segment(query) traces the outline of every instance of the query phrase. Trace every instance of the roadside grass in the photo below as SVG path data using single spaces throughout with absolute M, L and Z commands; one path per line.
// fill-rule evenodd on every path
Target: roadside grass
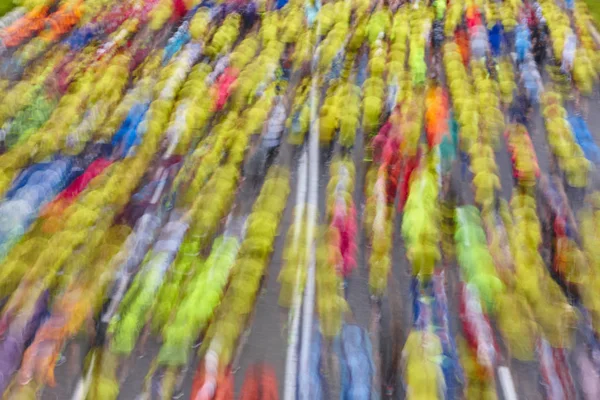
M 0 0 L 0 16 L 4 15 L 7 12 L 11 10 L 14 6 L 13 1 L 11 0 Z
M 600 26 L 600 0 L 584 0 L 587 5 L 590 12 L 590 13 L 594 19 L 597 26 Z

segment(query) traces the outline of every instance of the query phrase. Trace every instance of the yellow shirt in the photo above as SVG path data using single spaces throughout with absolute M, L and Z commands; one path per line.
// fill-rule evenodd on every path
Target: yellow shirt
M 489 172 L 480 172 L 473 178 L 473 183 L 476 188 L 475 201 L 480 204 L 488 205 L 493 201 L 494 197 L 494 190 L 499 190 L 501 187 L 500 181 L 497 175 L 493 173 Z
M 419 276 L 426 279 L 430 279 L 432 277 L 436 263 L 442 257 L 436 245 L 423 243 L 415 243 L 408 251 L 408 258 L 412 265 L 413 276 Z
M 496 163 L 494 159 L 483 156 L 479 157 L 473 157 L 471 164 L 471 173 L 477 174 L 484 171 L 491 172 L 497 172 L 497 167 Z

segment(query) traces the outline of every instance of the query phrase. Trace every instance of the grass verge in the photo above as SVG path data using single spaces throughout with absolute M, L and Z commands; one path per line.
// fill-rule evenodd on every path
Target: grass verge
M 0 0 L 0 16 L 2 16 L 13 8 L 14 8 L 14 5 L 12 0 Z
M 587 5 L 590 12 L 590 13 L 594 19 L 597 27 L 600 27 L 600 0 L 584 0 Z

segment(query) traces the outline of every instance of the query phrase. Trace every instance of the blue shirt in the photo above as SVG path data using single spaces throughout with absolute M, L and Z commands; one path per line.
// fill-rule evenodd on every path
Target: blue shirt
M 318 14 L 319 10 L 321 6 L 320 0 L 315 0 L 315 4 L 308 4 L 305 8 L 305 13 L 307 21 L 309 26 L 312 26 Z
M 498 56 L 500 55 L 502 39 L 502 32 L 503 28 L 500 23 L 496 23 L 489 32 L 489 40 L 491 49 L 494 56 Z

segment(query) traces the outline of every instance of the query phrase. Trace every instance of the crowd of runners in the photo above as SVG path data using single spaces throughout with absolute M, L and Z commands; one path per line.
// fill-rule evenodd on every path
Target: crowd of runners
M 23 0 L 0 19 L 0 322 L 0 391 L 6 399 L 63 398 L 108 400 L 120 398 L 261 399 L 437 399 L 600 399 L 600 191 L 598 175 L 600 126 L 593 125 L 599 108 L 600 36 L 583 0 L 102 0 Z M 282 361 L 278 366 L 249 353 L 262 309 L 279 327 L 263 340 Z M 369 295 L 357 306 L 354 293 L 364 289 Z M 132 384 L 142 367 L 143 382 Z M 371 323 L 360 324 L 365 311 Z

